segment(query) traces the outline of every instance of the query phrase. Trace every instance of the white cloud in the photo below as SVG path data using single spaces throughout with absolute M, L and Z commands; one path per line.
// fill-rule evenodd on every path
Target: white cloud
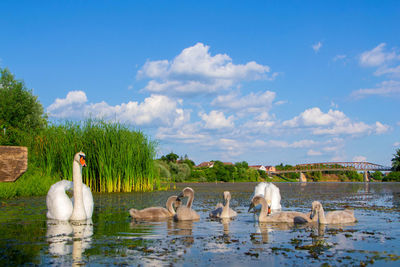
M 390 80 L 388 81 L 384 81 L 379 84 L 378 84 L 376 88 L 362 89 L 355 91 L 352 94 L 353 97 L 357 97 L 359 98 L 371 95 L 390 96 L 396 96 L 400 95 L 400 81 Z
M 389 131 L 390 127 L 389 125 L 385 125 L 379 122 L 376 122 L 375 125 L 375 130 L 376 134 L 381 134 L 385 133 Z
M 208 115 L 205 113 L 199 113 L 199 115 L 205 123 L 205 128 L 210 129 L 215 129 L 230 128 L 234 127 L 234 122 L 233 124 L 234 117 L 230 115 L 227 119 L 224 114 L 224 113 L 219 111 L 213 110 Z
M 209 137 L 205 134 L 199 132 L 199 125 L 195 123 L 196 124 L 185 124 L 181 126 L 173 127 L 159 127 L 156 136 L 157 139 L 164 140 L 177 140 L 178 142 L 187 143 L 206 143 Z
M 259 133 L 268 133 L 272 127 L 276 125 L 276 123 L 267 113 L 263 113 L 258 116 L 245 122 L 243 125 L 244 130 L 248 133 L 250 134 Z
M 248 62 L 245 64 L 233 64 L 231 58 L 225 54 L 218 54 L 212 57 L 209 51 L 209 47 L 201 43 L 185 49 L 171 61 L 166 60 L 152 61 L 147 61 L 137 74 L 137 78 L 149 78 L 151 79 L 144 89 L 153 92 L 160 92 L 184 94 L 194 94 L 215 92 L 226 89 L 241 81 L 264 79 L 273 79 L 277 74 L 267 75 L 270 71 L 269 66 L 261 65 L 253 61 Z
M 322 112 L 317 106 L 306 110 L 299 115 L 290 120 L 285 121 L 281 124 L 285 127 L 297 128 L 307 128 L 311 129 L 312 133 L 316 135 L 339 135 L 343 134 L 350 135 L 373 134 L 371 133 L 381 134 L 387 132 L 390 126 L 377 122 L 371 126 L 363 122 L 353 122 L 342 112 L 338 110 L 330 110 L 326 113 Z
M 218 96 L 213 100 L 211 104 L 221 108 L 225 108 L 230 110 L 234 110 L 246 113 L 257 113 L 266 112 L 270 110 L 272 106 L 274 100 L 276 96 L 276 92 L 267 91 L 263 92 L 250 93 L 249 95 L 241 96 L 237 93 L 233 93 L 226 95 L 222 95 Z
M 314 146 L 318 144 L 318 143 L 312 140 L 302 140 L 289 143 L 285 141 L 277 140 L 269 140 L 266 144 L 266 145 L 271 147 L 288 148 L 302 148 Z
M 393 80 L 387 80 L 383 81 L 374 88 L 363 88 L 352 92 L 351 96 L 358 98 L 377 95 L 389 97 L 396 96 L 400 96 L 400 81 L 396 80 L 400 77 L 400 65 L 397 63 L 400 59 L 400 55 L 397 50 L 393 49 L 391 51 L 387 51 L 385 43 L 381 43 L 376 47 L 369 51 L 362 53 L 360 57 L 360 65 L 367 67 L 376 67 L 377 69 L 374 73 L 375 76 L 384 76 L 388 77 Z
M 327 146 L 322 149 L 322 150 L 326 152 L 334 152 L 339 150 L 341 146 Z
M 111 106 L 105 102 L 95 103 L 87 103 L 87 98 L 85 92 L 81 91 L 73 91 L 68 93 L 66 99 L 58 99 L 48 107 L 47 111 L 53 118 L 72 119 L 76 118 L 81 119 L 89 117 L 114 120 L 135 125 L 147 125 L 158 126 L 167 125 L 171 126 L 176 125 L 180 125 L 189 120 L 189 113 L 178 107 L 179 101 L 173 100 L 166 96 L 158 95 L 152 95 L 146 99 L 141 103 L 134 101 L 130 101 L 119 105 Z
M 317 135 L 343 135 L 341 134 L 350 135 L 359 135 L 372 133 L 370 132 L 373 131 L 372 126 L 368 125 L 367 124 L 363 122 L 353 123 L 349 121 L 342 124 L 336 124 L 328 128 L 322 128 L 320 127 L 313 130 L 313 133 Z
M 400 146 L 400 142 L 396 142 L 392 145 L 395 147 L 399 147 Z
M 232 139 L 225 138 L 221 138 L 217 141 L 219 142 L 215 144 L 214 145 L 218 146 L 221 150 L 226 151 L 232 156 L 236 156 L 241 154 L 243 151 L 243 147 L 241 143 L 236 140 Z
M 313 45 L 312 46 L 313 49 L 316 53 L 319 52 L 320 48 L 321 50 L 322 44 L 323 43 L 319 42 Z
M 347 57 L 348 56 L 344 55 L 340 54 L 342 55 L 336 55 L 333 59 L 334 62 L 339 61 L 345 60 Z
M 379 76 L 384 75 L 388 75 L 388 76 L 397 78 L 400 77 L 400 65 L 399 65 L 395 67 L 389 67 L 385 66 L 381 67 L 376 71 L 375 70 L 374 75 Z
M 293 127 L 297 127 L 301 125 L 308 126 L 316 126 L 329 125 L 337 121 L 342 121 L 346 119 L 346 117 L 344 113 L 337 110 L 329 110 L 328 113 L 323 113 L 318 107 L 314 107 L 306 110 L 299 115 L 290 120 L 284 121 L 283 126 Z
M 51 116 L 59 118 L 80 118 L 84 117 L 85 111 L 85 104 L 87 100 L 86 94 L 82 91 L 70 91 L 64 99 L 58 97 L 47 109 L 47 111 Z
M 380 66 L 389 62 L 394 59 L 399 58 L 397 54 L 394 51 L 390 52 L 385 52 L 384 50 L 386 45 L 385 43 L 381 43 L 376 47 L 369 51 L 367 51 L 361 54 L 360 59 L 360 63 L 362 66 L 371 67 L 375 67 Z
M 307 151 L 307 155 L 310 156 L 319 156 L 323 154 L 319 151 L 316 151 L 311 149 Z
M 357 156 L 353 157 L 353 162 L 366 162 L 367 158 L 363 156 Z

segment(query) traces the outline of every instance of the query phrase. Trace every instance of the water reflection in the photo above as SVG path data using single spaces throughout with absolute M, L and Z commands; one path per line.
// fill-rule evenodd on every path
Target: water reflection
M 62 262 L 55 262 L 56 265 L 63 263 L 65 261 L 69 262 L 71 260 L 61 256 L 66 256 L 72 254 L 72 266 L 78 266 L 82 264 L 82 254 L 86 249 L 90 248 L 92 239 L 93 231 L 93 224 L 91 219 L 86 221 L 78 222 L 59 221 L 48 219 L 47 222 L 47 227 L 46 238 L 49 245 L 49 251 L 51 255 L 56 256 Z
M 169 235 L 182 236 L 183 243 L 188 247 L 189 247 L 194 243 L 193 232 L 193 221 L 169 221 L 167 224 L 168 233 Z
M 254 225 L 255 229 L 255 233 L 250 233 L 250 238 L 254 244 L 263 243 L 271 243 L 276 241 L 273 239 L 274 233 L 274 232 L 287 231 L 295 229 L 304 229 L 314 224 L 310 224 L 312 223 L 306 224 L 282 223 L 271 223 L 259 222 L 255 222 Z M 261 238 L 261 240 L 258 239 Z
M 223 218 L 222 220 L 221 218 L 221 223 L 223 226 L 223 231 L 225 235 L 229 235 L 229 225 L 231 221 L 231 219 L 227 218 Z

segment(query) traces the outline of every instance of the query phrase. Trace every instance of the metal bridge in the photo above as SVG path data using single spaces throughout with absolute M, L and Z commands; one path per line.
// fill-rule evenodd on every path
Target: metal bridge
M 282 170 L 270 171 L 271 175 L 272 174 L 293 173 L 298 172 L 325 171 L 365 171 L 363 172 L 372 171 L 390 171 L 391 167 L 381 165 L 368 162 L 324 162 L 322 163 L 317 163 L 299 164 L 288 169 Z

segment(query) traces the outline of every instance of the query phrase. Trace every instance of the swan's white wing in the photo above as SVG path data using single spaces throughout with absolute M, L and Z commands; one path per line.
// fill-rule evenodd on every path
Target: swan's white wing
M 46 202 L 48 210 L 47 215 L 48 218 L 53 219 L 65 221 L 69 219 L 72 213 L 73 207 L 72 202 L 65 192 L 65 191 L 70 189 L 72 186 L 72 181 L 62 180 L 52 185 L 49 190 L 46 198 Z
M 92 193 L 90 189 L 87 185 L 83 184 L 83 191 L 82 189 L 83 194 L 83 198 L 84 206 L 87 218 L 88 219 L 90 219 L 91 218 L 93 213 L 94 203 Z
M 255 186 L 254 192 L 250 199 L 250 203 L 252 199 L 252 198 L 257 195 L 265 196 L 265 190 L 267 186 L 268 183 L 264 182 L 261 182 Z M 254 211 L 258 211 L 261 210 L 261 205 L 258 205 L 253 208 Z
M 252 198 L 257 195 L 261 195 L 264 196 L 265 194 L 265 188 L 267 187 L 267 183 L 263 182 L 261 182 L 255 187 L 254 192 Z
M 275 185 L 271 183 L 268 183 L 267 187 L 265 189 L 265 198 L 266 200 L 270 200 L 271 204 L 271 209 L 274 210 L 279 210 L 281 209 L 281 205 L 280 203 L 281 199 L 280 192 L 279 188 Z

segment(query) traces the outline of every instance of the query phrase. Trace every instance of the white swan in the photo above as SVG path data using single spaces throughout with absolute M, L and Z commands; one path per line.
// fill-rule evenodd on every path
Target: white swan
M 261 182 L 255 187 L 254 192 L 251 198 L 252 200 L 256 195 L 261 195 L 266 201 L 268 205 L 268 213 L 269 215 L 272 211 L 273 212 L 281 210 L 281 203 L 280 205 L 281 197 L 279 188 L 275 185 L 271 183 L 263 182 Z M 255 210 L 259 210 L 261 207 L 259 204 L 255 209 Z
M 73 165 L 73 182 L 65 180 L 60 181 L 52 185 L 47 193 L 46 202 L 48 210 L 47 213 L 47 218 L 64 221 L 71 220 L 85 220 L 92 217 L 93 209 L 93 197 L 89 187 L 82 183 L 82 167 L 86 166 L 85 155 L 83 152 L 79 152 L 74 156 Z M 70 199 L 66 193 L 66 191 L 73 189 L 73 199 Z
M 312 208 L 310 218 L 313 219 L 315 215 L 316 216 L 319 224 L 333 224 L 348 223 L 352 223 L 356 221 L 353 210 L 346 209 L 344 210 L 338 210 L 325 213 L 321 203 L 315 200 L 312 204 Z

